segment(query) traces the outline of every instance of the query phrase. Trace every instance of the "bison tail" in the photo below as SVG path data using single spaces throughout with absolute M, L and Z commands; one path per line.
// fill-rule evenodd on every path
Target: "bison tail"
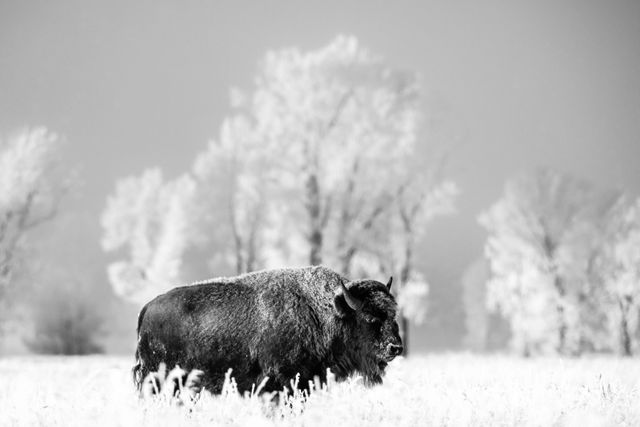
M 138 391 L 141 391 L 143 378 L 142 369 L 142 364 L 139 358 L 139 353 L 136 348 L 135 359 L 135 363 L 132 369 L 132 377 L 134 385 Z
M 133 382 L 137 390 L 141 392 L 142 385 L 144 378 L 144 369 L 142 361 L 140 357 L 140 352 L 141 338 L 140 333 L 141 325 L 147 306 L 145 305 L 140 312 L 138 316 L 137 331 L 137 344 L 135 354 L 135 363 L 132 369 L 132 376 Z

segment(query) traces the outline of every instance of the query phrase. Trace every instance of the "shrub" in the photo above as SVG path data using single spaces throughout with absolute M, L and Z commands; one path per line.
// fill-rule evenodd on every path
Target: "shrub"
M 28 349 L 39 354 L 80 355 L 102 353 L 104 348 L 96 342 L 96 338 L 101 334 L 102 318 L 96 312 L 96 308 L 90 297 L 76 286 L 71 287 L 49 287 L 37 294 L 31 304 L 32 320 L 32 336 L 24 338 L 24 342 Z

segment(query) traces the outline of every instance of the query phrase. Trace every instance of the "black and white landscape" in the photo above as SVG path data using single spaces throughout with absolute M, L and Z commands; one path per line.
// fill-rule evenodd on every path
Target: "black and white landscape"
M 0 379 L 0 425 L 485 425 L 640 425 L 640 11 L 635 1 L 446 1 L 186 2 L 141 0 L 100 2 L 0 1 Z M 269 301 L 280 282 L 224 279 L 256 271 L 322 265 L 338 273 L 345 283 L 281 283 L 296 295 Z M 228 286 L 215 300 L 169 310 L 180 298 L 162 300 L 140 335 L 137 315 L 147 302 L 175 287 L 206 282 Z M 390 318 L 373 312 L 365 294 L 348 287 L 362 278 L 375 281 Z M 263 378 L 317 358 L 289 383 L 279 377 L 276 390 Z M 191 386 L 198 382 L 183 367 L 218 373 L 213 391 Z M 164 324 L 181 332 L 178 348 L 156 336 Z M 260 365 L 258 342 L 273 350 L 268 367 Z M 132 365 L 155 380 L 140 378 L 140 393 L 130 379 Z M 250 294 L 230 287 L 247 282 L 260 290 Z M 190 365 L 179 368 L 157 364 L 162 358 Z M 231 366 L 197 366 L 205 361 L 223 360 Z M 248 375 L 264 381 L 248 392 Z M 311 321 L 292 332 L 284 327 Z M 304 377 L 322 371 L 315 383 Z M 220 307 L 231 300 L 234 313 Z

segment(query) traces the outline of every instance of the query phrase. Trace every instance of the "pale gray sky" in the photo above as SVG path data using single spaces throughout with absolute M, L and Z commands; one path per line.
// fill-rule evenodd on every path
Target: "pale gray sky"
M 499 196 L 505 179 L 527 168 L 546 164 L 604 185 L 627 189 L 637 194 L 640 188 L 640 2 L 632 0 L 600 1 L 361 1 L 274 2 L 216 1 L 0 1 L 0 134 L 24 125 L 44 125 L 67 137 L 66 161 L 80 165 L 85 184 L 79 206 L 96 223 L 88 222 L 86 240 L 98 252 L 99 228 L 97 218 L 117 177 L 140 173 L 145 167 L 160 166 L 170 177 L 186 170 L 208 139 L 214 137 L 228 108 L 228 92 L 231 85 L 249 89 L 258 61 L 266 50 L 292 46 L 313 50 L 330 42 L 337 33 L 351 34 L 396 65 L 421 71 L 436 107 L 455 127 L 463 142 L 452 153 L 449 175 L 460 185 L 459 214 L 432 227 L 423 254 L 435 286 L 444 289 L 458 281 L 463 268 L 480 253 L 484 237 L 474 218 Z

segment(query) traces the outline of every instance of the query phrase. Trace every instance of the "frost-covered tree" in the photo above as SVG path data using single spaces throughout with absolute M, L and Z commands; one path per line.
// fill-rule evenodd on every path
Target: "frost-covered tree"
M 503 197 L 479 217 L 480 223 L 488 230 L 489 235 L 485 248 L 485 253 L 491 264 L 492 277 L 488 284 L 488 303 L 492 309 L 499 309 L 511 323 L 513 347 L 525 354 L 543 352 L 574 353 L 579 351 L 580 339 L 579 297 L 584 283 L 574 269 L 583 269 L 585 253 L 579 250 L 583 234 L 577 225 L 583 222 L 593 204 L 593 189 L 587 183 L 548 169 L 541 169 L 508 182 Z
M 0 304 L 5 303 L 9 297 L 18 272 L 26 263 L 24 252 L 29 233 L 39 225 L 54 218 L 58 210 L 60 200 L 69 188 L 71 182 L 60 170 L 56 151 L 59 146 L 59 137 L 43 128 L 33 128 L 18 132 L 5 139 L 0 139 Z M 4 306 L 0 311 L 6 313 Z
M 602 242 L 600 256 L 595 264 L 600 274 L 603 285 L 604 303 L 601 311 L 605 313 L 608 327 L 604 336 L 610 339 L 609 345 L 619 353 L 627 356 L 637 353 L 640 349 L 640 236 L 640 199 L 633 203 L 628 203 L 626 198 L 621 197 L 609 216 L 607 231 Z
M 246 112 L 253 122 L 260 139 L 272 154 L 277 190 L 272 197 L 288 201 L 275 211 L 273 217 L 286 218 L 287 224 L 273 224 L 288 227 L 288 240 L 276 242 L 290 259 L 280 258 L 290 264 L 330 264 L 348 275 L 354 255 L 381 214 L 392 207 L 398 184 L 393 178 L 407 153 L 412 150 L 420 114 L 417 79 L 414 74 L 391 68 L 381 59 L 360 46 L 353 37 L 339 37 L 327 46 L 317 51 L 303 52 L 297 49 L 287 49 L 267 53 L 256 80 L 256 88 L 251 96 L 246 96 Z M 302 241 L 305 245 L 306 258 L 297 249 Z
M 566 241 L 567 250 L 565 250 L 563 274 L 566 282 L 573 284 L 572 288 L 574 292 L 572 303 L 574 307 L 575 321 L 573 325 L 574 349 L 576 353 L 611 350 L 611 334 L 607 325 L 609 317 L 611 299 L 608 290 L 609 279 L 606 275 L 611 269 L 613 259 L 609 255 L 609 250 L 620 223 L 620 216 L 627 203 L 620 193 L 613 191 L 594 191 L 590 201 L 584 205 L 582 216 L 571 224 L 571 230 Z
M 435 179 L 435 175 L 428 176 L 424 171 L 434 172 L 427 167 L 412 169 L 412 159 L 406 159 L 404 172 L 398 171 L 396 178 L 398 183 L 397 192 L 393 202 L 393 209 L 387 212 L 374 228 L 374 232 L 361 248 L 355 262 L 359 275 L 371 275 L 378 270 L 382 275 L 386 271 L 392 271 L 398 280 L 394 290 L 399 306 L 400 326 L 405 348 L 409 347 L 409 321 L 419 324 L 426 318 L 429 286 L 425 276 L 418 268 L 415 256 L 417 244 L 421 241 L 427 228 L 433 220 L 440 216 L 454 212 L 454 202 L 458 192 L 457 186 L 451 181 Z M 368 261 L 363 265 L 372 267 L 362 268 L 362 256 Z
M 398 204 L 398 215 L 401 232 L 397 235 L 400 241 L 397 246 L 395 259 L 398 260 L 401 284 L 398 301 L 401 309 L 401 328 L 404 332 L 405 341 L 408 341 L 408 323 L 410 319 L 420 323 L 426 315 L 426 298 L 428 290 L 428 285 L 424 277 L 416 268 L 415 254 L 417 245 L 423 235 L 428 224 L 439 216 L 446 215 L 454 212 L 454 202 L 458 192 L 457 186 L 450 181 L 435 182 L 427 180 L 414 179 L 406 180 L 405 186 L 400 189 Z M 410 308 L 412 301 L 414 306 L 420 307 L 420 312 Z
M 193 170 L 197 185 L 196 190 L 198 202 L 195 206 L 193 221 L 198 223 L 199 229 L 206 230 L 206 238 L 201 241 L 202 245 L 211 246 L 215 242 L 232 242 L 232 245 L 224 245 L 214 255 L 233 264 L 238 274 L 255 270 L 264 265 L 266 223 L 269 207 L 267 203 L 270 189 L 270 174 L 269 165 L 272 159 L 267 145 L 257 138 L 255 130 L 245 116 L 238 115 L 225 120 L 221 128 L 219 138 L 210 142 L 206 150 L 198 155 L 194 163 Z
M 183 253 L 195 236 L 189 222 L 192 201 L 195 191 L 195 184 L 191 176 L 185 175 L 173 181 L 164 182 L 159 169 L 150 169 L 138 177 L 130 177 L 120 180 L 116 186 L 115 193 L 108 198 L 106 207 L 101 219 L 103 230 L 102 246 L 107 251 L 127 249 L 127 259 L 112 263 L 108 268 L 109 278 L 116 294 L 137 303 L 144 303 L 152 297 L 173 287 L 179 282 L 180 278 Z

